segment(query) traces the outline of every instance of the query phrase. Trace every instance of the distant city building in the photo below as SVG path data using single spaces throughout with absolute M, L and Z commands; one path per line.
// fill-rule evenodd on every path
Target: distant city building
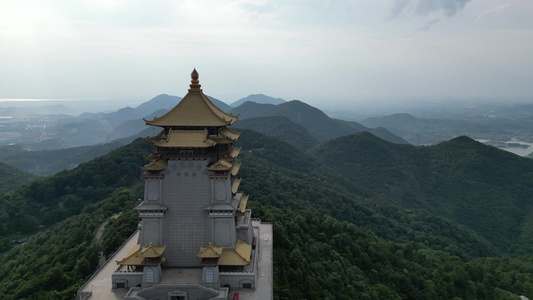
M 235 161 L 241 149 L 234 145 L 240 134 L 226 127 L 237 121 L 238 117 L 224 112 L 216 107 L 202 92 L 197 71 L 193 69 L 189 92 L 178 104 L 164 115 L 144 122 L 148 125 L 161 127 L 160 133 L 145 140 L 157 147 L 147 158 L 148 162 L 143 168 L 145 185 L 144 199 L 136 208 L 142 221 L 137 231 L 114 255 L 77 293 L 77 299 L 154 299 L 183 300 L 206 299 L 272 299 L 272 226 L 251 218 L 251 210 L 246 208 L 248 196 L 239 190 L 240 179 L 236 177 L 241 164 Z

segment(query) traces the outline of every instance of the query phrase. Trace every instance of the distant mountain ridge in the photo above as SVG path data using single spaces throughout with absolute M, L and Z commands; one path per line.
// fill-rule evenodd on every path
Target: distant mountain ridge
M 275 116 L 282 116 L 306 129 L 311 135 L 319 141 L 323 141 L 334 138 L 362 131 L 367 131 L 380 137 L 396 143 L 407 143 L 406 141 L 382 128 L 377 129 L 368 128 L 356 122 L 333 119 L 320 110 L 301 101 L 297 100 L 293 100 L 276 105 L 270 104 L 261 104 L 253 102 L 246 102 L 230 111 L 235 115 L 239 114 L 241 120 L 252 118 Z
M 218 99 L 208 95 L 206 95 L 207 98 L 220 109 L 225 112 L 228 112 L 232 110 L 233 108 L 233 107 Z
M 237 107 L 248 101 L 251 102 L 262 104 L 271 104 L 275 105 L 280 104 L 286 102 L 284 99 L 271 97 L 263 94 L 252 94 L 240 99 L 230 104 L 231 107 Z
M 465 129 L 469 132 L 475 132 L 479 134 L 485 134 L 492 131 L 494 127 L 488 124 L 477 124 L 459 120 L 446 120 L 435 118 L 418 118 L 410 114 L 404 113 L 398 113 L 387 116 L 366 118 L 360 122 L 366 126 L 375 127 L 379 126 L 386 128 L 396 135 L 401 137 L 414 144 L 435 144 L 460 135 L 464 135 Z

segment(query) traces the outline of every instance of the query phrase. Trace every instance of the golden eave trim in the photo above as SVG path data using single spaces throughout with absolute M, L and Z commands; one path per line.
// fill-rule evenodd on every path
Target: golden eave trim
M 242 163 L 234 163 L 232 169 L 231 167 L 231 172 L 230 172 L 232 176 L 236 176 L 240 168 Z
M 246 209 L 246 207 L 249 197 L 250 196 L 247 195 L 243 196 L 240 202 L 237 210 L 242 213 L 244 214 Z
M 232 193 L 235 194 L 238 192 L 239 184 L 240 186 L 241 179 L 234 179 L 232 185 Z

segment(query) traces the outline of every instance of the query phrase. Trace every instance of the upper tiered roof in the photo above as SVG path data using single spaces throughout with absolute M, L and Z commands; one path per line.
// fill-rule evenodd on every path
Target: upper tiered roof
M 152 137 L 145 140 L 159 147 L 182 147 L 205 148 L 212 147 L 217 143 L 210 138 L 207 129 L 197 130 L 178 130 L 168 129 L 168 135 L 165 135 L 164 129 L 157 136 Z
M 191 75 L 191 82 L 189 91 L 181 101 L 173 108 L 164 115 L 160 117 L 155 117 L 152 121 L 144 119 L 147 125 L 166 127 L 221 127 L 230 125 L 237 121 L 238 117 L 224 112 L 217 107 L 205 96 L 200 88 L 198 72 L 194 69 Z
M 135 245 L 125 257 L 121 260 L 116 262 L 120 265 L 131 265 L 138 266 L 142 265 L 147 264 L 146 259 L 160 258 L 162 254 L 166 248 L 166 246 L 155 246 L 150 242 L 149 246 L 145 246 L 141 248 L 140 244 Z M 164 263 L 165 259 L 163 256 L 161 263 Z

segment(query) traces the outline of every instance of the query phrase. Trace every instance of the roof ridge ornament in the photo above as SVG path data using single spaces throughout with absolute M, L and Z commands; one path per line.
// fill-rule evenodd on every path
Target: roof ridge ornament
M 202 92 L 201 86 L 199 83 L 199 75 L 195 68 L 194 68 L 191 74 L 191 82 L 189 92 L 196 91 Z

